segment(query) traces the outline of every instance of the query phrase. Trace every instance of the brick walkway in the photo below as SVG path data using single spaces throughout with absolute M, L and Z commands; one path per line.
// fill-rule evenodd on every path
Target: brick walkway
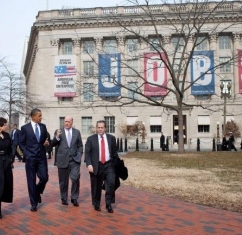
M 89 176 L 83 163 L 82 165 L 81 186 L 81 192 L 79 201 L 80 207 L 74 207 L 71 203 L 67 206 L 63 206 L 60 201 L 57 174 L 57 169 L 53 164 L 53 159 L 49 160 L 49 171 L 50 179 L 48 183 L 40 205 L 37 212 L 31 212 L 27 191 L 24 163 L 15 162 L 14 172 L 14 202 L 10 204 L 3 203 L 2 210 L 3 218 L 0 222 L 0 234 L 44 234 L 48 235 L 55 234 L 102 234 L 125 235 L 129 234 L 138 235 L 169 235 L 179 234 L 183 235 L 190 234 L 195 235 L 210 234 L 227 235 L 225 234 L 237 235 L 242 234 L 242 214 L 220 210 L 172 199 L 137 190 L 127 186 L 122 186 L 118 189 L 116 197 L 116 204 L 113 205 L 114 210 L 113 214 L 107 213 L 104 202 L 104 194 L 102 198 L 101 212 L 94 211 L 91 205 Z

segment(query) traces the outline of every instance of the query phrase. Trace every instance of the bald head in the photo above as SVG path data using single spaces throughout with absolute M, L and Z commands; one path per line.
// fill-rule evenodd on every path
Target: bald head
M 72 128 L 73 122 L 73 117 L 71 116 L 66 116 L 64 122 L 64 128 L 66 129 L 68 129 Z

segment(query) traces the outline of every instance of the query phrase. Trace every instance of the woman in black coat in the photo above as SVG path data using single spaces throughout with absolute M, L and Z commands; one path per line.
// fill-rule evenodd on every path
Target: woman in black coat
M 13 160 L 12 151 L 11 140 L 10 135 L 6 132 L 7 126 L 7 120 L 4 118 L 0 117 L 0 219 L 2 219 L 1 208 L 1 203 L 4 202 L 11 203 L 13 200 L 13 181 L 12 164 Z

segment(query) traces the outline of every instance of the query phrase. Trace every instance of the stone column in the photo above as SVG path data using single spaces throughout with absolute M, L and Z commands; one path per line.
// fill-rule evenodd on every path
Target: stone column
M 240 32 L 236 32 L 232 34 L 233 38 L 233 52 L 232 57 L 233 55 L 231 66 L 233 69 L 233 78 L 231 78 L 232 82 L 232 97 L 235 98 L 236 98 L 236 94 L 238 94 L 239 89 L 239 85 L 238 68 L 238 49 L 242 48 L 241 47 L 240 42 L 241 38 L 241 34 Z M 233 68 L 232 66 L 233 64 Z

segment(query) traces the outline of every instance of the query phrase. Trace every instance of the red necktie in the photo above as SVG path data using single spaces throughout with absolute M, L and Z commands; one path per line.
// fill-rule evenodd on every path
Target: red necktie
M 104 164 L 105 162 L 105 142 L 103 136 L 101 136 L 101 163 Z

